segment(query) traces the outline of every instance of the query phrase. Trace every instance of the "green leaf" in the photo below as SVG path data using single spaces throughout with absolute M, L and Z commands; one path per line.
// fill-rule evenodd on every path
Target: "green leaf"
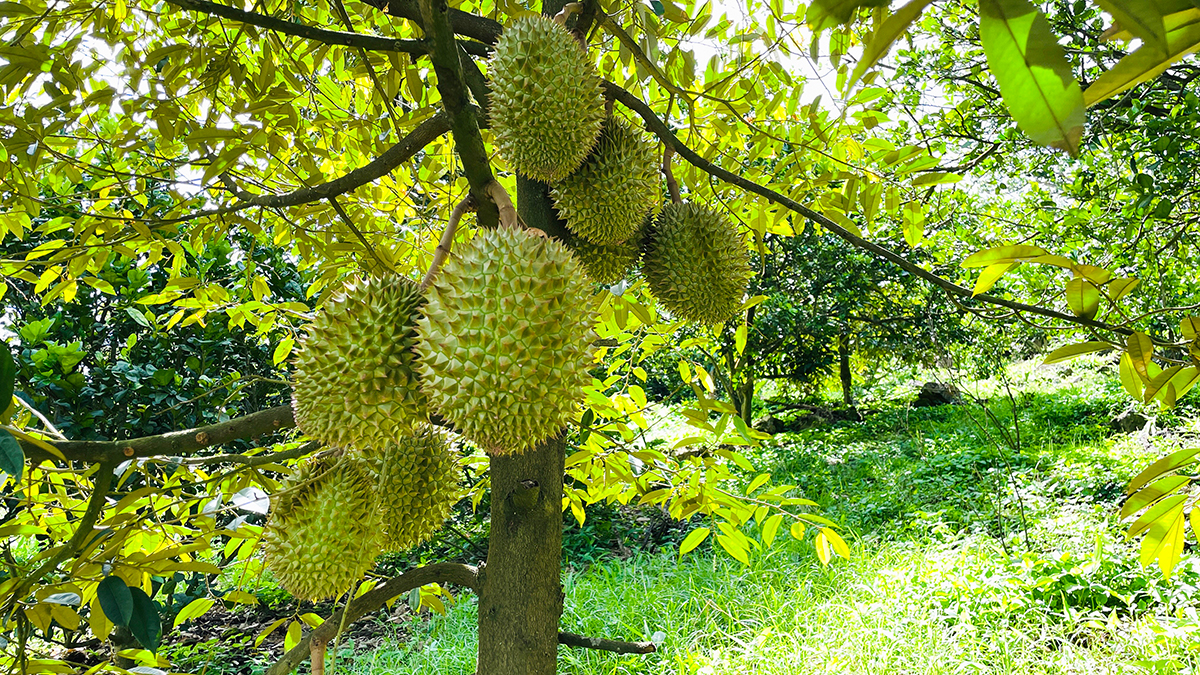
M 130 590 L 125 581 L 118 577 L 110 575 L 106 577 L 97 585 L 97 596 L 101 608 L 109 621 L 118 626 L 128 626 L 133 613 L 133 600 Z
M 1169 576 L 1179 558 L 1183 545 L 1184 523 L 1183 511 L 1187 497 L 1186 495 L 1176 495 L 1159 503 L 1159 505 L 1171 504 L 1162 509 L 1149 525 L 1142 543 L 1139 558 L 1143 567 L 1157 558 L 1164 575 Z M 1158 510 L 1157 504 L 1152 511 Z
M 9 431 L 0 430 L 0 469 L 12 476 L 16 482 L 20 481 L 23 472 L 25 456 L 19 442 Z
M 1110 299 L 1115 303 L 1137 287 L 1141 283 L 1139 279 L 1131 277 L 1120 277 L 1112 280 L 1108 285 L 1106 291 Z
M 1077 277 L 1067 282 L 1065 290 L 1068 306 L 1074 314 L 1086 319 L 1094 318 L 1099 309 L 1101 295 L 1099 289 L 1090 281 L 1082 277 Z
M 1035 142 L 1065 150 L 1072 156 L 1076 156 L 1084 125 L 1084 97 L 1064 52 L 1044 15 L 1026 0 L 980 0 L 980 37 L 990 69 L 998 83 L 1003 101 L 1017 123 Z
M 0 414 L 8 409 L 11 403 L 15 388 L 16 366 L 12 356 L 10 348 L 6 342 L 0 340 Z
M 806 15 L 806 22 L 817 31 L 836 25 L 848 23 L 860 7 L 879 7 L 888 5 L 890 0 L 815 0 L 810 6 Z
M 143 313 L 134 307 L 126 307 L 125 310 L 128 316 L 129 316 L 138 324 L 146 328 L 150 328 L 152 327 L 149 321 Z
M 155 654 L 161 640 L 162 632 L 161 619 L 153 600 L 140 588 L 129 588 L 128 590 L 132 597 L 132 612 L 128 624 L 129 630 L 143 647 Z
M 708 537 L 711 531 L 708 527 L 701 527 L 689 533 L 680 544 L 679 549 L 680 556 L 693 550 L 703 542 Z
M 750 483 L 745 492 L 746 495 L 750 495 L 756 490 L 770 480 L 770 473 L 761 473 Z
M 1084 93 L 1084 104 L 1089 107 L 1101 101 L 1114 96 L 1132 87 L 1155 77 L 1177 61 L 1200 48 L 1200 12 L 1189 10 L 1166 17 L 1167 29 L 1167 48 L 1165 53 L 1151 44 L 1145 44 L 1123 58 L 1116 64 L 1097 78 Z
M 1200 379 L 1200 370 L 1195 366 L 1175 366 L 1161 373 L 1150 381 L 1146 387 L 1143 400 L 1147 402 L 1157 399 L 1161 400 L 1169 407 L 1173 406 L 1176 401 L 1184 396 Z
M 1163 16 L 1155 0 L 1096 0 L 1097 4 L 1112 16 L 1121 27 L 1127 29 L 1140 38 L 1147 46 L 1151 46 L 1165 54 L 1168 48 L 1167 33 Z
M 842 558 L 847 559 L 850 557 L 850 551 L 848 546 L 842 537 L 833 530 L 829 528 L 825 528 L 820 531 L 828 540 L 834 552 Z
M 746 324 L 744 323 L 739 325 L 735 334 L 735 347 L 739 355 L 743 354 L 747 343 L 748 332 Z
M 1131 364 L 1134 370 L 1141 378 L 1143 382 L 1149 382 L 1152 378 L 1149 369 L 1154 350 L 1153 341 L 1144 332 L 1136 331 L 1127 337 L 1126 351 L 1131 360 Z
M 846 86 L 847 90 L 853 87 L 865 73 L 887 54 L 894 43 L 920 15 L 933 0 L 912 0 L 904 6 L 889 16 L 871 36 L 864 46 L 863 53 Z
M 1064 346 L 1053 351 L 1044 359 L 1044 364 L 1051 364 L 1066 361 L 1077 357 L 1081 355 L 1091 353 L 1113 349 L 1113 345 L 1104 341 L 1089 341 L 1082 343 Z
M 1157 461 L 1129 482 L 1125 491 L 1126 496 L 1132 494 L 1146 485 L 1164 475 L 1174 471 L 1195 461 L 1196 455 L 1200 453 L 1200 447 L 1196 447 L 1177 451 Z

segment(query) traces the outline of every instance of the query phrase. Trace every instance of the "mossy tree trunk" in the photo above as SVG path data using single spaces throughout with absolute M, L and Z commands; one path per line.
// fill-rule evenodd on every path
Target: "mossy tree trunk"
M 560 579 L 562 536 L 562 498 L 565 457 L 565 435 L 559 435 L 522 454 L 490 458 L 492 506 L 488 559 L 480 575 L 478 634 L 479 638 L 477 675 L 551 675 L 556 672 L 559 623 L 563 598 Z M 551 207 L 545 184 L 519 178 L 517 196 L 518 213 L 526 224 L 556 237 L 564 232 Z

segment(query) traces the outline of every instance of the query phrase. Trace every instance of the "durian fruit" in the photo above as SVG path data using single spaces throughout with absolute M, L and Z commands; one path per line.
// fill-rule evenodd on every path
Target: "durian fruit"
M 376 506 L 373 480 L 362 464 L 347 458 L 324 458 L 309 462 L 283 483 L 281 491 L 272 499 L 272 507 L 264 535 L 265 556 L 268 567 L 283 588 L 299 599 L 322 600 L 344 592 L 370 569 L 381 548 L 379 512 Z
M 641 256 L 641 240 L 640 231 L 626 241 L 610 245 L 596 244 L 574 235 L 564 241 L 581 263 L 587 276 L 597 283 L 609 285 L 624 279 L 637 264 Z
M 594 146 L 605 116 L 601 79 L 594 63 L 576 39 L 563 27 L 549 18 L 538 15 L 527 15 L 514 20 L 501 34 L 489 65 L 491 83 L 490 120 L 497 151 L 517 173 L 544 182 L 557 182 L 576 169 Z
M 551 191 L 556 210 L 572 232 L 596 244 L 614 244 L 629 240 L 638 230 L 647 214 L 658 204 L 661 193 L 658 164 L 655 147 L 636 130 L 619 120 L 609 117 L 595 149 L 579 169 L 554 186 Z
M 504 227 L 479 233 L 447 262 L 428 291 L 428 302 L 418 323 L 421 382 L 434 409 L 466 437 L 491 453 L 520 453 L 560 430 L 572 417 L 590 377 L 586 369 L 590 362 L 593 314 L 588 284 L 579 264 L 562 243 L 529 230 Z
M 375 478 L 385 551 L 400 551 L 408 549 L 424 541 L 443 524 L 460 495 L 459 487 L 460 475 L 458 462 L 450 450 L 444 433 L 430 426 L 424 426 L 411 436 L 406 436 L 381 448 L 364 450 L 362 454 Z
M 748 252 L 734 225 L 715 211 L 690 203 L 679 203 L 666 205 L 650 230 L 643 262 L 642 272 L 653 295 L 673 314 L 686 320 L 708 324 L 722 323 L 732 317 L 741 306 L 751 272 Z
M 297 426 L 310 437 L 337 448 L 358 448 L 387 443 L 412 430 L 413 426 L 427 418 L 427 399 L 418 386 L 414 364 L 415 322 L 425 298 L 416 283 L 401 276 L 353 281 L 328 302 L 309 327 L 296 359 L 293 383 L 293 407 Z

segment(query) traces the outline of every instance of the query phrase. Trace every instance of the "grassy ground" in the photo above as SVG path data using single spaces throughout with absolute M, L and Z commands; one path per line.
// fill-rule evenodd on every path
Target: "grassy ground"
M 646 656 L 619 656 L 562 648 L 560 671 L 580 674 L 651 673 L 1059 673 L 1192 672 L 1200 638 L 1193 638 L 1200 567 L 1190 556 L 1169 582 L 1139 566 L 1112 515 L 1127 478 L 1175 442 L 1172 438 L 1110 433 L 1106 424 L 1122 400 L 1108 376 L 1077 364 L 1075 372 L 1059 369 L 1014 371 L 1012 387 L 1021 437 L 1019 452 L 1000 440 L 1005 433 L 1013 439 L 1012 404 L 1002 383 L 980 383 L 972 393 L 986 397 L 1000 426 L 990 422 L 980 405 L 911 410 L 895 404 L 859 423 L 843 423 L 781 436 L 756 459 L 779 480 L 798 484 L 854 536 L 854 558 L 823 567 L 805 544 L 790 542 L 759 554 L 749 568 L 704 548 L 682 559 L 669 550 L 601 562 L 566 576 L 565 630 L 635 640 L 662 639 L 659 653 Z M 350 669 L 354 673 L 473 673 L 475 605 L 466 597 L 447 616 L 414 622 L 410 641 L 354 657 Z
M 915 410 L 894 402 L 865 419 L 779 435 L 753 458 L 756 464 L 821 503 L 825 515 L 844 525 L 855 555 L 822 567 L 809 545 L 780 538 L 773 549 L 757 553 L 747 568 L 705 545 L 681 560 L 670 545 L 620 558 L 580 542 L 629 531 L 605 527 L 603 514 L 589 519 L 588 532 L 567 532 L 573 565 L 564 578 L 566 597 L 562 629 L 588 635 L 661 642 L 658 653 L 635 657 L 560 648 L 560 672 L 587 675 L 658 673 L 710 675 L 741 673 L 1196 673 L 1200 626 L 1194 607 L 1200 600 L 1200 562 L 1189 552 L 1169 582 L 1156 569 L 1142 570 L 1114 515 L 1125 482 L 1154 458 L 1184 442 L 1196 428 L 1187 410 L 1158 422 L 1176 430 L 1166 434 L 1113 434 L 1107 423 L 1124 404 L 1110 373 L 1075 364 L 1074 369 L 1014 369 L 1010 381 L 973 384 L 971 392 L 990 403 Z M 465 593 L 447 615 L 412 619 L 376 649 L 342 645 L 339 671 L 358 674 L 470 674 L 474 666 L 476 605 Z

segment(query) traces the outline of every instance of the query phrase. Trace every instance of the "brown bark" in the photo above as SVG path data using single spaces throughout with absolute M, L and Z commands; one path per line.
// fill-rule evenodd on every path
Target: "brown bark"
M 851 351 L 849 347 L 849 339 L 847 335 L 843 335 L 839 337 L 838 347 L 839 373 L 841 383 L 843 402 L 846 406 L 852 407 L 854 404 L 852 374 L 850 367 L 850 359 Z

